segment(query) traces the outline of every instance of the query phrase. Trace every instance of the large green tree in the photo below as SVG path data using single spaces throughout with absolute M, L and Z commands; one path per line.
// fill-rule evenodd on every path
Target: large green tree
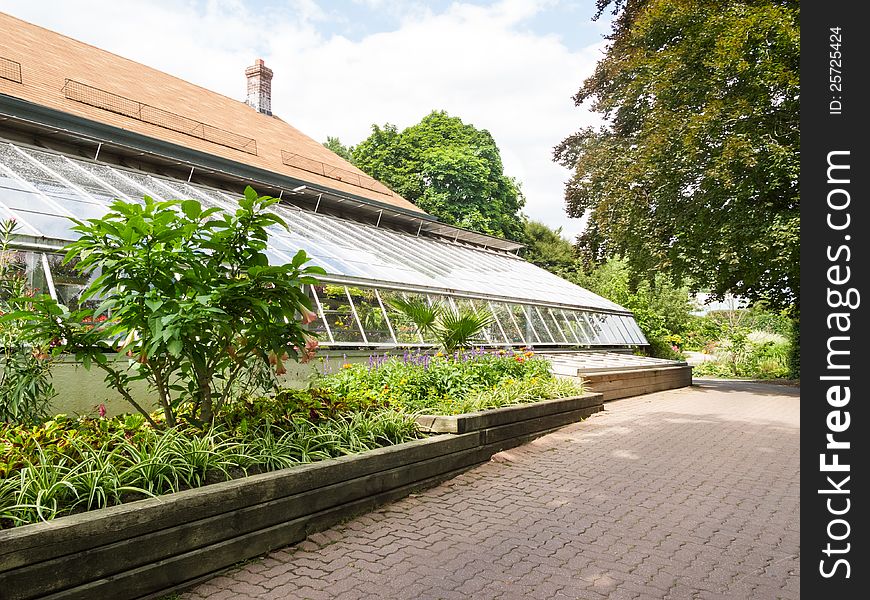
M 563 276 L 576 270 L 576 259 L 574 247 L 568 240 L 563 237 L 561 228 L 552 229 L 543 223 L 527 219 L 524 223 L 524 232 L 522 242 L 526 245 L 522 255 L 525 260 L 552 272 Z
M 499 150 L 489 131 L 478 129 L 442 111 L 433 111 L 419 123 L 400 131 L 395 125 L 373 126 L 371 135 L 352 149 L 352 158 L 355 165 L 421 208 L 445 222 L 480 232 L 512 239 L 522 238 L 523 225 L 519 212 L 525 203 L 517 182 L 504 174 Z M 343 148 L 336 138 L 331 146 Z
M 606 54 L 575 96 L 576 104 L 588 103 L 606 118 L 604 127 L 582 129 L 555 148 L 555 159 L 575 171 L 565 190 L 568 214 L 577 217 L 591 210 L 590 226 L 578 241 L 584 260 L 596 264 L 613 255 L 625 256 L 632 271 L 643 276 L 662 271 L 720 296 L 732 292 L 753 301 L 764 300 L 777 309 L 797 305 L 799 286 L 799 5 L 797 1 L 627 0 L 598 0 L 599 14 L 610 9 L 615 16 Z

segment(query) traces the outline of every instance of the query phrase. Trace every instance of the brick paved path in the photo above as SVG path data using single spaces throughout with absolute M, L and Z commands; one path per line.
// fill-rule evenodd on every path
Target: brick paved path
M 433 599 L 758 598 L 799 598 L 799 391 L 795 388 L 751 383 L 705 382 L 698 386 L 607 403 L 606 411 L 522 447 L 495 456 L 493 460 L 435 488 L 394 503 L 211 580 L 180 596 L 186 600 L 237 598 Z

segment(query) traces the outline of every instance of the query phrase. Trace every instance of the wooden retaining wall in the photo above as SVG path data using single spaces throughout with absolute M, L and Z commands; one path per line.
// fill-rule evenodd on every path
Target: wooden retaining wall
M 253 476 L 22 527 L 0 531 L 0 598 L 7 600 L 31 600 L 37 598 L 73 600 L 109 599 L 116 600 L 155 597 L 183 588 L 221 569 L 301 540 L 340 521 L 406 495 L 419 488 L 434 485 L 489 459 L 493 455 L 602 410 L 602 394 L 590 394 L 577 398 L 518 406 L 449 418 L 462 433 L 440 435 L 355 455 Z
M 668 367 L 606 371 L 586 373 L 579 372 L 584 381 L 585 389 L 602 394 L 605 402 L 607 401 L 692 385 L 692 367 L 687 365 L 666 366 Z

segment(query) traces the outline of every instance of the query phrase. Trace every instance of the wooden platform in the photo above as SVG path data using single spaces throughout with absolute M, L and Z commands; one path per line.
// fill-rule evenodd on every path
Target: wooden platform
M 643 357 L 613 352 L 562 352 L 544 355 L 552 364 L 554 373 L 563 377 L 579 378 L 583 380 L 587 391 L 603 394 L 603 401 L 607 401 L 665 390 L 688 386 L 692 385 L 692 367 L 685 362 Z

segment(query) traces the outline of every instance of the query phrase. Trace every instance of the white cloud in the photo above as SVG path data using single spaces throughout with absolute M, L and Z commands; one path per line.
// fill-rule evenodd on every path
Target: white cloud
M 393 123 L 401 128 L 414 124 L 432 109 L 442 109 L 480 128 L 488 129 L 500 147 L 507 173 L 521 181 L 528 201 L 524 213 L 574 236 L 580 229 L 580 220 L 565 217 L 562 194 L 569 172 L 551 161 L 552 147 L 582 125 L 598 122 L 597 117 L 574 106 L 571 97 L 592 71 L 601 43 L 573 53 L 557 36 L 536 34 L 523 27 L 548 1 L 507 0 L 488 6 L 455 3 L 439 14 L 410 4 L 396 30 L 368 35 L 356 42 L 338 35 L 324 36 L 317 27 L 329 14 L 312 0 L 298 0 L 264 12 L 238 0 L 210 0 L 204 3 L 133 0 L 111 3 L 95 0 L 50 3 L 15 0 L 0 0 L 0 10 L 157 68 L 234 98 L 244 99 L 244 68 L 259 56 L 274 70 L 272 111 L 315 139 L 324 140 L 327 135 L 339 136 L 344 143 L 356 143 L 368 135 L 371 124 Z

